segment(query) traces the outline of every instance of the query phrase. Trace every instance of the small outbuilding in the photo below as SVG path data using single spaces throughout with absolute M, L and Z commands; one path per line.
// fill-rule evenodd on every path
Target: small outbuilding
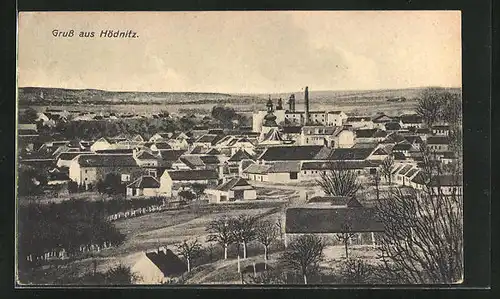
M 216 188 L 206 190 L 207 194 L 211 195 L 209 201 L 212 203 L 229 202 L 242 201 L 255 200 L 257 197 L 255 188 L 251 185 L 245 179 L 238 177 L 229 180 L 215 187 Z
M 160 182 L 152 176 L 142 176 L 137 179 L 128 185 L 126 192 L 127 196 L 155 196 L 159 194 Z

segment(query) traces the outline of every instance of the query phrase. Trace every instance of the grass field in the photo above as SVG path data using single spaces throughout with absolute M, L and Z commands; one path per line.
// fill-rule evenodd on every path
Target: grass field
M 243 214 L 255 216 L 276 217 L 283 204 L 278 202 L 272 203 L 258 202 L 252 207 L 248 205 L 229 205 L 225 206 L 173 211 L 166 211 L 123 220 L 115 222 L 117 228 L 126 235 L 126 240 L 121 246 L 105 249 L 92 255 L 83 256 L 78 260 L 58 262 L 58 267 L 39 269 L 27 280 L 36 283 L 54 283 L 69 276 L 80 276 L 91 271 L 93 259 L 97 261 L 97 271 L 103 272 L 116 265 L 121 264 L 132 266 L 143 251 L 165 246 L 175 251 L 175 244 L 187 240 L 198 239 L 205 247 L 207 234 L 205 230 L 208 223 L 215 218 L 223 216 L 237 216 Z M 234 247 L 229 253 L 234 255 Z
M 209 114 L 211 110 L 218 103 L 191 104 L 132 104 L 100 105 L 53 105 L 49 106 L 41 105 L 31 107 L 38 111 L 44 111 L 48 108 L 52 109 L 71 110 L 75 110 L 83 112 L 124 113 L 130 113 L 132 110 L 135 114 L 158 113 L 165 110 L 171 113 L 187 114 L 191 111 L 204 111 L 204 114 Z M 326 110 L 341 110 L 349 114 L 358 115 L 372 115 L 378 112 L 383 112 L 389 115 L 397 115 L 412 112 L 416 106 L 416 101 L 399 102 L 373 101 L 344 101 L 325 103 L 313 103 L 310 109 L 319 111 Z M 238 112 L 250 115 L 252 111 L 265 110 L 265 103 L 250 104 L 238 103 L 229 105 Z M 303 110 L 303 106 L 297 105 L 297 110 Z M 27 108 L 23 106 L 18 108 L 21 110 Z M 373 108 L 375 104 L 377 108 L 375 112 Z

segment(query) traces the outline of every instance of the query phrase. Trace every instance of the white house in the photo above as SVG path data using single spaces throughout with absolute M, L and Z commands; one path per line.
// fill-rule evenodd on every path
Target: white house
M 256 191 L 254 187 L 248 183 L 245 179 L 239 177 L 235 177 L 213 188 L 208 189 L 204 192 L 210 195 L 209 200 L 212 203 L 243 201 L 253 200 L 257 199 Z
M 436 125 L 432 127 L 432 134 L 436 136 L 449 136 L 450 128 L 450 126 L 446 125 Z
M 131 154 L 80 154 L 71 161 L 69 169 L 69 178 L 80 185 L 88 186 L 95 183 L 99 180 L 103 180 L 107 174 L 112 173 L 119 175 L 121 178 L 122 182 L 129 182 L 136 177 L 140 176 L 142 171 Z
M 56 166 L 60 168 L 61 167 L 65 167 L 69 168 L 71 165 L 73 159 L 78 155 L 87 153 L 88 155 L 88 152 L 63 152 L 58 155 Z
M 158 157 L 146 151 L 142 150 L 138 152 L 134 150 L 133 155 L 136 160 L 138 165 L 142 167 L 154 167 L 158 166 Z
M 156 142 L 169 140 L 173 133 L 168 132 L 170 133 L 157 133 L 152 136 L 149 140 L 149 142 L 153 142 L 154 143 Z
M 351 116 L 346 119 L 345 124 L 352 127 L 354 129 L 372 129 L 374 128 L 374 124 L 370 116 Z
M 91 145 L 90 149 L 92 152 L 96 152 L 102 150 L 108 150 L 113 148 L 112 143 L 105 138 L 103 137 L 96 141 Z
M 126 192 L 127 196 L 158 196 L 160 187 L 160 182 L 151 176 L 141 176 L 133 182 L 127 185 Z
M 213 186 L 218 183 L 219 175 L 216 170 L 199 169 L 195 170 L 166 170 L 163 174 L 160 179 L 160 193 L 168 197 L 177 196 L 178 189 L 188 188 L 195 183 L 201 184 L 209 186 Z
M 400 119 L 400 122 L 401 128 L 405 129 L 414 128 L 422 128 L 423 126 L 423 122 L 422 118 L 418 115 L 414 114 L 409 114 L 407 115 L 402 115 Z
M 153 251 L 142 252 L 139 258 L 131 268 L 131 272 L 137 274 L 138 278 L 137 284 L 165 284 L 170 280 L 174 280 L 181 276 L 187 269 L 187 265 L 175 254 L 169 249 L 161 247 Z
M 346 114 L 344 112 L 340 111 L 329 111 L 328 113 L 327 111 L 326 124 L 328 126 L 338 126 L 336 127 L 342 126 L 347 119 L 348 118 Z
M 300 145 L 322 145 L 330 147 L 339 148 L 349 148 L 353 146 L 355 137 L 353 132 L 345 129 L 342 127 L 314 126 L 305 126 L 301 128 Z

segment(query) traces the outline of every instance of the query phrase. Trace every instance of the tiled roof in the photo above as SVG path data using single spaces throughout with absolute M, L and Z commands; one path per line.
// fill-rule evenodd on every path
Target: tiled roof
M 374 134 L 379 130 L 377 129 L 363 129 L 359 130 L 356 130 L 355 133 L 356 137 L 359 138 L 370 138 L 374 137 Z
M 66 160 L 67 161 L 71 160 L 77 156 L 81 154 L 89 153 L 87 152 L 62 152 L 58 157 L 58 159 L 62 160 Z
M 160 154 L 163 160 L 166 161 L 176 161 L 186 152 L 183 150 L 160 150 Z
M 150 153 L 146 151 L 141 151 L 141 152 L 137 154 L 136 158 L 142 160 L 155 160 L 158 158 L 156 157 Z
M 388 153 L 385 148 L 381 148 L 383 147 L 379 148 L 372 154 L 375 155 L 387 155 Z
M 118 149 L 113 149 L 97 150 L 94 152 L 101 154 L 131 154 L 133 153 L 133 149 L 128 149 L 116 148 Z
M 404 175 L 412 169 L 414 167 L 411 165 L 406 165 L 400 169 L 398 174 L 403 175 Z
M 200 157 L 202 161 L 205 165 L 212 164 L 219 164 L 220 162 L 220 160 L 215 156 L 210 155 L 206 156 L 200 156 Z
M 419 144 L 423 143 L 423 141 L 420 136 L 412 135 L 408 135 L 410 136 L 404 136 L 405 140 L 409 142 L 411 144 Z
M 200 137 L 196 140 L 194 141 L 197 143 L 210 143 L 213 145 L 215 144 L 225 136 L 221 134 L 212 134 L 208 133 L 210 134 L 206 134 Z
M 154 143 L 155 147 L 159 150 L 164 150 L 173 148 L 168 143 L 164 142 L 157 142 L 159 143 Z
M 254 189 L 245 179 L 237 177 L 238 178 L 232 178 L 232 179 L 225 182 L 216 187 L 217 190 L 224 191 L 228 191 L 234 188 L 235 187 L 247 187 L 244 189 Z
M 153 177 L 151 176 L 141 176 L 133 182 L 127 185 L 127 187 L 132 188 L 137 188 L 141 189 L 146 188 L 160 188 L 160 182 Z
M 169 249 L 166 249 L 166 255 L 163 251 L 153 252 L 146 252 L 146 257 L 162 272 L 165 277 L 178 276 L 182 274 L 187 271 L 187 267 L 185 263 L 176 255 Z
M 389 134 L 386 139 L 390 140 L 392 142 L 400 142 L 404 140 L 405 140 L 403 136 L 395 132 L 390 134 Z
M 410 178 L 418 172 L 418 169 L 417 168 L 413 168 L 405 174 L 405 176 Z
M 77 159 L 80 166 L 85 167 L 100 167 L 98 166 L 107 167 L 128 167 L 137 166 L 136 162 L 132 155 L 124 154 L 81 154 Z
M 264 136 L 262 142 L 273 141 L 283 141 L 283 139 L 278 129 L 277 128 L 273 128 L 267 132 Z
M 286 126 L 282 128 L 282 133 L 287 134 L 300 134 L 301 132 L 302 127 L 298 126 Z
M 414 114 L 410 114 L 408 115 L 402 115 L 401 117 L 401 121 L 402 123 L 411 124 L 417 124 L 422 123 L 422 118 L 418 115 Z
M 290 208 L 286 210 L 286 218 L 285 229 L 287 233 L 331 233 L 354 232 L 380 232 L 384 231 L 383 223 L 376 218 L 375 208 L 361 207 L 355 207 L 353 208 L 325 208 L 321 209 L 315 208 Z
M 302 165 L 301 170 L 329 170 L 338 168 L 347 169 L 362 169 L 370 167 L 376 167 L 376 165 L 368 161 L 327 161 L 323 162 L 303 162 Z
M 378 138 L 382 138 L 387 136 L 387 132 L 382 130 L 378 130 L 373 136 L 373 137 Z
M 371 147 L 367 148 L 340 148 L 334 149 L 328 158 L 328 159 L 333 160 L 363 160 L 367 158 L 374 151 L 375 147 Z
M 202 167 L 206 165 L 205 164 L 203 161 L 200 156 L 187 155 L 179 157 L 180 161 L 187 165 L 189 167 L 193 169 L 198 167 Z
M 194 147 L 193 147 L 189 153 L 192 154 L 203 154 L 208 151 L 205 148 L 201 146 L 196 146 Z
M 320 145 L 309 145 L 307 146 L 281 146 L 271 147 L 264 151 L 262 155 L 258 159 L 269 161 L 275 161 L 298 160 L 313 160 L 316 156 L 324 147 Z
M 294 161 L 276 161 L 278 162 L 273 162 L 271 167 L 269 168 L 267 172 L 270 173 L 280 173 L 299 172 L 300 170 L 300 162 Z
M 449 144 L 449 139 L 447 137 L 441 136 L 429 136 L 427 139 L 427 144 Z
M 214 148 L 211 149 L 205 154 L 210 155 L 220 155 L 221 153 L 220 151 Z
M 406 155 L 405 157 L 404 153 L 400 152 L 393 152 L 392 154 L 395 160 L 406 160 Z
M 400 166 L 393 167 L 393 168 L 391 172 L 391 174 L 395 174 L 396 173 L 400 171 L 398 170 L 400 170 L 405 166 L 403 165 L 398 165 Z
M 228 161 L 231 162 L 238 162 L 244 159 L 253 159 L 252 155 L 251 155 L 246 151 L 242 149 L 239 149 L 235 154 L 230 157 Z
M 202 169 L 204 170 L 178 170 L 174 171 L 170 170 L 164 171 L 171 177 L 173 181 L 199 180 L 214 180 L 218 179 L 218 175 L 216 171 L 212 170 L 208 170 Z
M 387 130 L 396 131 L 401 129 L 401 127 L 399 123 L 397 122 L 389 122 L 385 124 L 385 129 Z
M 313 197 L 307 201 L 308 204 L 323 203 L 328 203 L 332 205 L 333 206 L 337 206 L 358 207 L 362 207 L 362 205 L 358 200 L 353 197 L 341 196 L 315 196 L 317 197 Z
M 375 116 L 372 120 L 374 123 L 381 123 L 393 121 L 391 120 L 393 119 L 384 114 L 382 114 L 380 115 Z
M 347 118 L 347 122 L 367 122 L 371 121 L 371 118 L 367 116 L 351 116 Z
M 408 143 L 400 143 L 396 144 L 393 148 L 393 151 L 406 151 L 411 149 L 412 147 L 412 145 Z
M 245 173 L 258 174 L 266 174 L 267 172 L 271 167 L 270 165 L 252 164 L 251 163 L 244 171 Z
M 332 126 L 305 126 L 303 127 L 302 128 L 302 133 L 306 135 L 330 135 L 337 136 L 343 129 L 342 127 Z

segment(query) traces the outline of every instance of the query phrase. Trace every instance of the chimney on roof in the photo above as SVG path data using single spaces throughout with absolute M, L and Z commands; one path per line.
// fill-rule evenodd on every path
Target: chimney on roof
M 308 88 L 306 85 L 305 90 L 304 96 L 305 104 L 305 124 L 307 125 L 309 122 L 309 97 Z

